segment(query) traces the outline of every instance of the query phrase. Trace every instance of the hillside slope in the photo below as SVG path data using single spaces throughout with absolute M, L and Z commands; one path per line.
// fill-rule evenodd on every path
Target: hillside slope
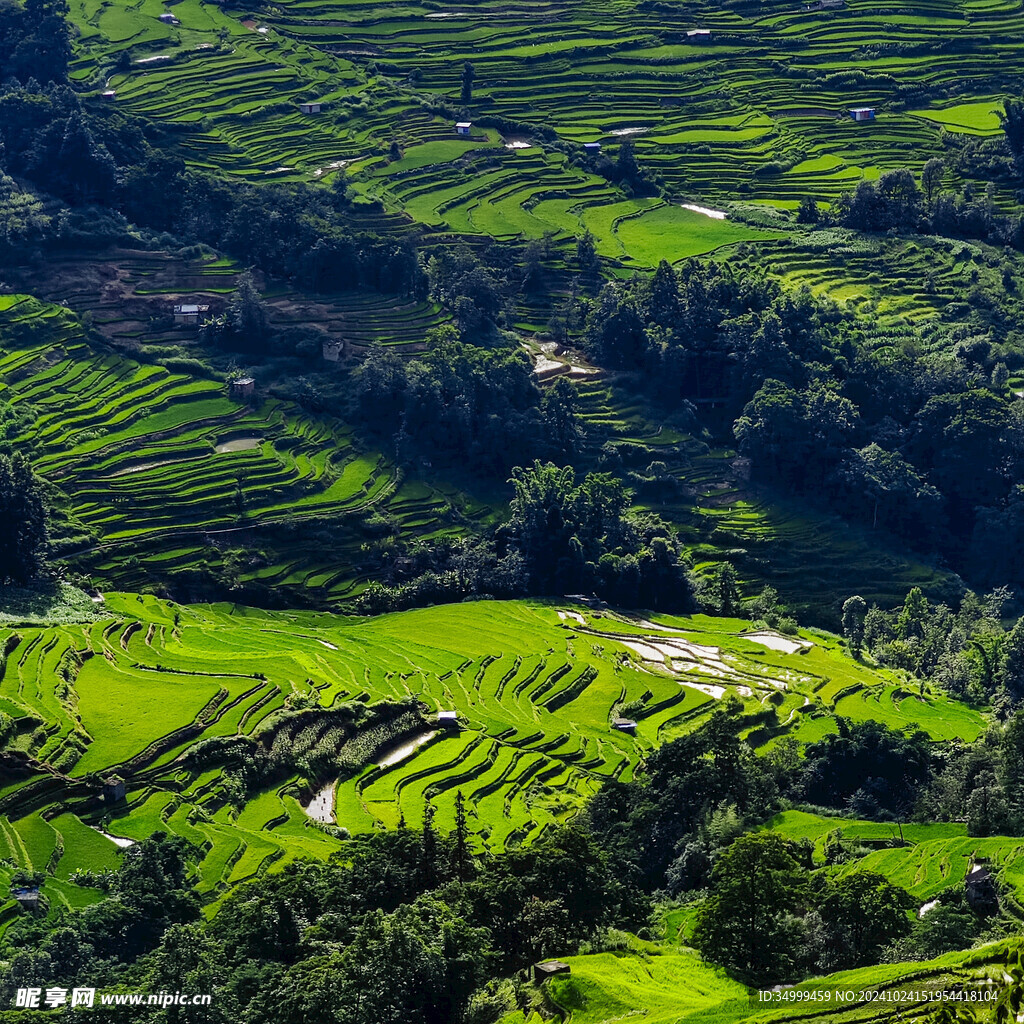
M 202 885 L 212 896 L 227 885 L 305 855 L 327 856 L 333 842 L 302 809 L 316 793 L 315 816 L 354 832 L 421 823 L 426 802 L 434 805 L 441 828 L 452 828 L 456 794 L 464 794 L 473 841 L 493 851 L 533 841 L 555 822 L 569 820 L 606 779 L 628 780 L 648 750 L 703 723 L 729 695 L 745 704 L 747 738 L 762 747 L 788 735 L 807 740 L 835 730 L 835 715 L 921 728 L 937 739 L 974 739 L 985 726 L 982 715 L 939 695 L 911 692 L 897 674 L 854 663 L 830 635 L 805 631 L 798 640 L 754 629 L 744 620 L 697 616 L 653 622 L 565 603 L 481 601 L 361 620 L 304 612 L 265 612 L 234 605 L 180 606 L 141 595 L 109 595 L 96 622 L 56 627 L 22 626 L 1 631 L 5 654 L 0 685 L 0 710 L 14 719 L 17 734 L 5 764 L 16 775 L 0 792 L 8 855 L 17 864 L 45 865 L 60 878 L 60 856 L 53 853 L 59 821 L 101 823 L 111 835 L 137 840 L 160 828 L 181 833 L 203 848 Z M 300 751 L 276 773 L 239 789 L 237 753 L 284 749 Z M 105 807 L 98 781 L 113 774 L 125 780 L 127 802 Z M 378 709 L 376 720 L 345 711 L 363 704 Z M 636 729 L 615 730 L 611 719 L 628 714 Z M 456 729 L 438 720 L 439 711 L 456 711 Z M 25 829 L 41 852 L 22 851 Z

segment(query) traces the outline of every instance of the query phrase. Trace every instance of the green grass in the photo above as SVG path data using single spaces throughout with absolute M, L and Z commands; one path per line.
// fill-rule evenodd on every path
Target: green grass
M 997 134 L 1001 130 L 998 113 L 1002 107 L 1001 101 L 994 97 L 986 101 L 959 104 L 943 108 L 913 111 L 916 116 L 935 122 L 943 126 L 947 131 L 983 135 Z
M 125 760 L 174 729 L 190 723 L 207 703 L 215 697 L 221 687 L 231 692 L 244 690 L 251 681 L 198 677 L 153 671 L 136 671 L 127 666 L 111 666 L 104 657 L 93 657 L 83 666 L 77 678 L 78 704 L 83 729 L 101 742 L 93 742 L 76 767 L 77 772 L 95 771 Z
M 573 1024 L 600 1024 L 642 1013 L 644 1021 L 653 1024 L 674 1024 L 696 1013 L 718 1007 L 723 1003 L 746 998 L 747 988 L 730 978 L 722 971 L 704 962 L 696 952 L 686 949 L 664 949 L 653 947 L 653 955 L 603 953 L 565 958 L 571 969 L 571 976 L 556 976 L 546 984 L 550 998 L 562 1011 L 571 1011 Z
M 74 815 L 66 813 L 52 819 L 51 824 L 62 834 L 64 850 L 57 869 L 57 877 L 66 880 L 77 870 L 90 870 L 94 871 L 111 870 L 118 866 L 121 856 L 119 848 L 110 840 L 85 824 Z
M 728 220 L 719 220 L 697 212 L 670 205 L 653 208 L 637 217 L 626 218 L 618 223 L 616 233 L 625 251 L 645 265 L 651 265 L 663 259 L 673 262 L 712 251 L 727 245 L 745 241 L 754 241 L 773 237 L 771 232 L 755 230 Z

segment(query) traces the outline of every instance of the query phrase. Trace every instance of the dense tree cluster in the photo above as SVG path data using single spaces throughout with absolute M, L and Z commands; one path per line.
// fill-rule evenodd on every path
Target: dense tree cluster
M 573 408 L 572 390 L 564 387 L 542 392 L 535 382 L 528 356 L 520 349 L 505 345 L 487 348 L 462 343 L 455 328 L 447 326 L 428 333 L 426 353 L 406 360 L 382 346 L 375 348 L 352 376 L 361 420 L 370 429 L 393 439 L 399 459 L 415 454 L 442 461 L 448 460 L 488 476 L 506 476 L 512 466 L 531 456 L 552 455 L 573 458 L 582 436 Z
M 633 515 L 629 510 L 629 493 L 621 481 L 606 473 L 591 473 L 578 483 L 573 469 L 535 462 L 531 467 L 516 467 L 512 479 L 515 493 L 510 505 L 510 520 L 498 531 L 498 546 L 520 553 L 526 569 L 530 594 L 595 593 L 616 604 L 632 607 L 692 609 L 693 593 L 686 559 L 672 530 L 655 515 Z
M 71 54 L 70 34 L 65 19 L 69 9 L 66 0 L 24 0 L 24 4 L 12 0 L 4 0 L 0 5 L 0 81 L 11 79 L 25 83 L 32 81 L 61 83 L 67 80 L 67 67 Z
M 902 169 L 884 172 L 876 182 L 862 181 L 853 192 L 845 193 L 826 216 L 811 199 L 802 200 L 798 213 L 798 221 L 822 225 L 834 224 L 869 232 L 915 232 L 983 240 L 1020 249 L 1024 244 L 1024 222 L 1020 216 L 1000 213 L 994 203 L 992 186 L 981 191 L 969 181 L 957 192 L 946 191 L 942 186 L 945 164 L 935 157 L 926 163 L 919 184 L 910 170 Z
M 505 302 L 502 285 L 491 268 L 482 261 L 465 245 L 440 247 L 430 258 L 427 265 L 427 273 L 431 295 L 449 310 L 464 340 L 478 342 L 490 335 L 503 318 Z
M 12 456 L 26 446 L 25 436 L 33 425 L 36 415 L 35 409 L 28 402 L 11 403 L 0 399 L 0 455 Z
M 385 584 L 371 585 L 359 601 L 362 611 L 374 612 L 470 597 L 508 597 L 573 593 L 597 594 L 607 601 L 624 606 L 689 611 L 695 603 L 688 562 L 675 533 L 655 515 L 631 513 L 628 490 L 611 474 L 589 473 L 578 483 L 574 469 L 537 461 L 528 467 L 515 467 L 512 480 L 514 490 L 509 519 L 487 540 L 448 539 L 397 553 L 390 561 Z
M 31 192 L 22 188 L 9 176 L 0 171 L 0 261 L 5 265 L 16 263 L 23 253 L 42 244 L 53 235 L 53 218 L 45 209 L 40 199 Z
M 42 916 L 25 916 L 5 932 L 0 957 L 11 962 L 0 983 L 0 999 L 10 1000 L 18 986 L 86 985 L 154 991 L 217 992 L 213 1006 L 166 1010 L 132 1008 L 136 1019 L 275 1024 L 302 1024 L 314 1020 L 337 1024 L 449 1024 L 474 1007 L 487 1023 L 517 1006 L 514 989 L 480 991 L 488 974 L 510 974 L 542 956 L 568 953 L 609 925 L 642 926 L 649 902 L 615 875 L 589 836 L 578 828 L 560 827 L 528 848 L 496 856 L 473 855 L 468 847 L 464 807 L 458 799 L 453 834 L 438 834 L 429 807 L 422 829 L 378 833 L 345 844 L 331 863 L 301 862 L 238 889 L 224 901 L 212 923 L 201 920 L 198 899 L 186 879 L 190 852 L 182 840 L 160 834 L 129 849 L 118 871 L 92 880 L 107 888 L 108 898 L 84 910 L 65 913 L 59 928 L 49 928 Z
M 72 203 L 91 203 L 110 204 L 114 202 L 117 183 L 117 165 L 101 134 L 97 135 L 94 122 L 83 109 L 80 99 L 68 86 L 51 82 L 44 89 L 32 79 L 25 85 L 0 87 L 0 138 L 4 146 L 0 158 L 3 168 L 11 174 L 29 179 L 39 188 L 51 192 Z
M 838 732 L 806 745 L 798 779 L 791 790 L 808 803 L 851 811 L 861 817 L 909 816 L 916 797 L 932 777 L 932 757 L 931 742 L 925 733 L 918 731 L 906 736 L 874 721 L 854 722 L 837 718 Z
M 1024 702 L 1024 618 L 1006 626 L 1002 617 L 1010 592 L 1001 587 L 982 597 L 969 590 L 963 597 L 957 610 L 928 601 L 919 588 L 912 588 L 902 606 L 889 610 L 867 605 L 860 596 L 849 599 L 844 607 L 844 632 L 854 653 L 864 650 L 880 662 L 934 682 L 955 698 L 980 705 L 991 704 L 1002 719 Z
M 690 400 L 736 401 L 750 392 L 750 382 L 769 376 L 776 363 L 793 370 L 796 357 L 812 362 L 826 355 L 828 328 L 840 319 L 838 312 L 812 300 L 808 294 L 789 296 L 762 275 L 745 274 L 726 264 L 687 261 L 677 269 L 662 261 L 652 278 L 635 277 L 627 282 L 607 285 L 590 307 L 583 332 L 587 352 L 603 367 L 644 372 L 650 381 L 651 392 L 667 401 Z
M 993 580 L 991 524 L 1004 521 L 1012 528 L 1018 480 L 1024 467 L 1024 436 L 1017 425 L 1024 422 L 1024 408 L 990 386 L 970 366 L 947 360 L 945 367 L 875 365 L 878 372 L 869 375 L 859 366 L 843 381 L 801 387 L 772 378 L 761 385 L 734 427 L 740 444 L 771 477 L 804 490 L 813 483 L 839 506 L 874 526 L 880 524 L 915 544 L 943 548 L 957 567 L 984 581 L 1018 582 L 1014 560 L 1000 565 Z
M 46 564 L 49 528 L 47 503 L 43 482 L 34 474 L 26 457 L 20 453 L 9 456 L 0 454 L 0 561 L 0 583 L 26 583 L 33 579 Z M 0 417 L 0 434 L 5 422 Z
M 813 875 L 806 861 L 806 850 L 771 831 L 742 835 L 723 850 L 712 871 L 710 897 L 699 907 L 694 940 L 706 957 L 723 964 L 750 983 L 763 984 L 796 979 L 809 972 L 824 973 L 876 963 L 883 949 L 912 930 L 907 913 L 918 901 L 877 873 L 857 871 L 842 876 L 820 871 Z
M 600 365 L 631 371 L 652 398 L 674 408 L 686 403 L 717 405 L 735 419 L 734 438 L 762 478 L 831 503 L 843 513 L 895 535 L 921 549 L 942 550 L 954 567 L 986 584 L 1024 582 L 1024 494 L 1017 482 L 1024 473 L 1024 406 L 1008 392 L 1001 350 L 986 335 L 965 333 L 943 353 L 872 351 L 861 342 L 854 319 L 806 291 L 787 293 L 763 277 L 718 264 L 687 262 L 676 269 L 662 263 L 652 278 L 607 285 L 590 307 L 584 332 L 587 351 Z M 994 561 L 991 546 L 999 533 L 1006 538 L 1006 552 Z
M 628 139 L 623 139 L 614 158 L 602 151 L 582 154 L 572 153 L 573 157 L 588 170 L 620 186 L 627 195 L 651 196 L 660 194 L 663 184 L 658 174 L 641 167 L 636 158 L 634 144 Z
M 590 829 L 617 863 L 626 865 L 645 889 L 652 892 L 666 887 L 675 892 L 701 888 L 707 882 L 712 852 L 737 836 L 747 824 L 771 813 L 779 798 L 779 775 L 774 762 L 757 756 L 738 736 L 742 715 L 738 702 L 728 704 L 703 728 L 654 750 L 633 783 L 608 782 L 588 805 L 587 816 Z
M 500 556 L 492 539 L 445 536 L 429 542 L 403 543 L 400 539 L 388 540 L 382 551 L 381 580 L 370 583 L 357 600 L 357 608 L 364 613 L 373 614 L 432 604 L 457 602 L 470 598 L 520 598 L 528 593 L 525 564 L 518 552 L 509 551 Z

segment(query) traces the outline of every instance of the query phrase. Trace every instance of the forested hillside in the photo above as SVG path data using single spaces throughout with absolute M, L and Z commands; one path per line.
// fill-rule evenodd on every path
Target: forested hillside
M 1008 1021 L 1021 1010 L 1024 842 L 1024 15 L 1015 0 L 628 2 L 413 3 L 0 0 L 0 1021 L 71 1016 L 197 1024 L 609 1024 L 613 1021 Z

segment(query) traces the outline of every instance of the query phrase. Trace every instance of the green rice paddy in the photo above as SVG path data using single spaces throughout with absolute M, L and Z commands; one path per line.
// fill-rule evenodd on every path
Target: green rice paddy
M 1018 837 L 969 837 L 964 823 L 883 823 L 844 818 L 830 818 L 799 811 L 787 811 L 778 815 L 766 826 L 793 840 L 810 839 L 815 845 L 816 858 L 822 859 L 824 837 L 839 828 L 845 840 L 868 851 L 842 866 L 844 872 L 865 870 L 877 872 L 908 891 L 923 903 L 947 887 L 960 884 L 970 864 L 976 857 L 987 862 L 1000 879 L 1002 891 L 1018 900 L 1024 898 L 1024 842 Z
M 694 951 L 680 945 L 643 942 L 630 937 L 624 949 L 564 958 L 572 973 L 553 977 L 544 984 L 547 1006 L 555 1010 L 559 1024 L 610 1024 L 635 1017 L 660 1024 L 766 1024 L 770 1022 L 841 1022 L 845 1024 L 922 1019 L 933 1006 L 926 993 L 981 988 L 993 980 L 1001 982 L 1008 955 L 1018 952 L 1019 939 L 992 943 L 971 951 L 952 953 L 924 962 L 881 965 L 813 978 L 775 994 L 750 990 L 703 962 Z M 524 1018 L 521 1013 L 503 1017 L 499 1024 L 534 1024 L 543 1018 Z
M 762 747 L 787 734 L 804 739 L 813 723 L 834 728 L 834 714 L 920 726 L 937 739 L 974 738 L 984 726 L 982 715 L 942 698 L 909 696 L 897 701 L 893 675 L 852 662 L 828 634 L 804 631 L 798 639 L 750 632 L 749 622 L 700 616 L 650 621 L 566 604 L 486 601 L 405 612 L 364 620 L 307 612 L 262 612 L 236 605 L 180 606 L 148 596 L 112 593 L 94 622 L 79 625 L 10 627 L 0 632 L 7 655 L 0 678 L 0 708 L 17 722 L 15 746 L 52 767 L 56 775 L 19 780 L 0 794 L 0 856 L 64 882 L 69 901 L 95 897 L 73 887 L 74 870 L 106 867 L 117 854 L 114 843 L 84 826 L 101 824 L 108 834 L 137 841 L 160 829 L 181 833 L 202 849 L 201 886 L 211 900 L 239 881 L 303 856 L 327 856 L 336 842 L 306 816 L 301 803 L 325 786 L 334 806 L 332 821 L 353 833 L 422 823 L 424 806 L 433 803 L 442 829 L 453 827 L 455 796 L 464 794 L 474 842 L 493 851 L 532 842 L 557 822 L 568 820 L 607 779 L 629 780 L 647 750 L 702 724 L 726 695 L 737 697 L 753 714 L 750 741 Z M 294 778 L 234 805 L 222 769 L 197 767 L 186 755 L 200 739 L 256 735 L 299 697 L 328 709 L 348 702 L 417 701 L 423 714 L 420 733 L 368 753 L 363 767 L 336 780 Z M 105 812 L 93 780 L 114 774 L 126 779 L 127 803 Z M 962 835 L 936 835 L 954 872 L 968 844 Z M 626 704 L 637 724 L 634 732 L 617 731 L 609 724 Z M 444 728 L 435 717 L 442 710 L 457 711 L 459 728 Z M 891 870 L 913 875 L 921 860 L 906 859 Z M 818 822 L 793 821 L 786 828 L 820 829 Z
M 697 953 L 687 949 L 655 948 L 652 955 L 643 949 L 634 954 L 602 953 L 565 958 L 573 973 L 567 977 L 553 977 L 547 986 L 550 997 L 558 1008 L 572 1012 L 572 1020 L 578 1024 L 601 1024 L 644 1011 L 643 1020 L 658 1024 L 676 1024 L 704 1011 L 722 1012 L 721 1004 L 733 1002 L 746 1005 L 748 989 L 701 959 Z
M 222 564 L 222 550 L 241 543 L 259 549 L 261 532 L 274 527 L 283 531 L 269 551 L 246 556 L 238 582 L 309 591 L 327 600 L 356 594 L 364 584 L 361 523 L 376 512 L 388 516 L 405 533 L 427 535 L 445 525 L 450 508 L 463 499 L 414 481 L 403 483 L 384 456 L 361 446 L 343 423 L 329 416 L 310 414 L 288 402 L 260 393 L 248 404 L 230 396 L 225 382 L 142 363 L 90 343 L 80 323 L 65 310 L 24 296 L 13 297 L 0 314 L 0 338 L 9 339 L 0 354 L 0 399 L 29 406 L 36 415 L 23 441 L 34 451 L 35 469 L 69 494 L 71 516 L 83 538 L 67 552 L 104 587 L 114 577 L 119 585 L 140 587 L 153 579 L 206 571 Z M 300 530 L 328 521 L 349 525 L 347 541 L 332 541 L 333 550 L 306 543 Z M 484 509 L 466 506 L 471 518 Z
M 254 15 L 190 0 L 174 5 L 179 25 L 162 24 L 158 0 L 117 7 L 74 0 L 71 14 L 79 30 L 73 75 L 82 90 L 114 89 L 124 109 L 174 126 L 181 154 L 196 166 L 215 167 L 246 180 L 325 180 L 344 174 L 357 194 L 439 229 L 498 237 L 569 237 L 588 226 L 607 256 L 644 266 L 764 236 L 742 224 L 685 219 L 665 208 L 651 216 L 644 200 L 632 200 L 580 161 L 582 142 L 599 141 L 613 160 L 624 139 L 632 142 L 642 166 L 659 175 L 673 201 L 754 202 L 791 210 L 804 195 L 830 202 L 862 178 L 943 155 L 942 131 L 986 135 L 1000 130 L 993 110 L 1024 68 L 1012 4 L 935 1 L 926 8 L 852 0 L 838 8 L 807 12 L 800 3 L 771 10 L 704 4 L 672 11 L 627 9 L 594 0 L 573 7 L 527 0 L 513 10 L 489 0 L 470 9 L 444 10 L 435 4 L 289 0 Z M 468 59 L 477 69 L 472 99 L 466 108 L 459 101 L 461 67 Z M 875 105 L 879 116 L 869 123 L 853 123 L 846 111 L 858 105 Z M 455 139 L 452 123 L 461 117 L 475 121 L 471 139 Z M 302 114 L 297 104 L 310 98 L 323 102 L 320 114 Z M 686 42 L 694 26 L 711 30 L 709 43 Z M 986 43 L 1000 38 L 998 64 Z M 397 161 L 386 157 L 393 142 L 402 150 Z M 506 138 L 530 147 L 506 149 Z
M 949 132 L 979 135 L 997 134 L 1000 130 L 1000 122 L 998 114 L 1001 109 L 1001 103 L 994 97 L 988 101 L 960 104 L 940 109 L 916 111 L 917 116 L 941 125 Z

